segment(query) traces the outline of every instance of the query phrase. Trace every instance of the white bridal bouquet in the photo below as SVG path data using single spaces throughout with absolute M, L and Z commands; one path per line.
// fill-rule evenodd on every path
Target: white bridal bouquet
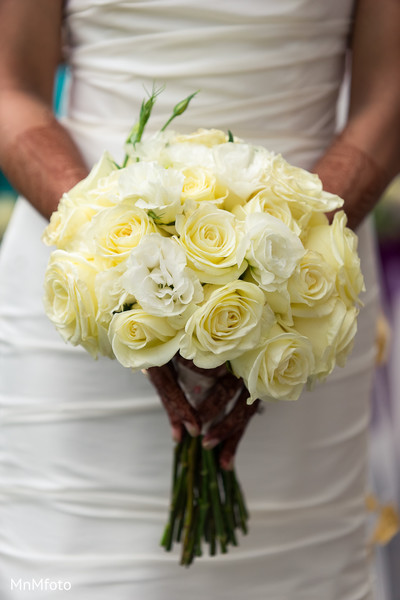
M 44 243 L 56 246 L 50 257 L 45 277 L 45 306 L 47 314 L 65 341 L 85 348 L 94 357 L 106 355 L 135 370 L 165 365 L 177 354 L 206 370 L 225 364 L 247 386 L 249 405 L 256 400 L 297 400 L 305 385 L 310 386 L 330 374 L 336 364 L 343 366 L 354 341 L 359 296 L 363 286 L 356 235 L 347 228 L 345 212 L 337 212 L 331 224 L 325 214 L 341 207 L 344 201 L 323 189 L 318 176 L 289 164 L 281 156 L 217 130 L 200 129 L 187 136 L 165 129 L 171 120 L 185 110 L 194 93 L 176 106 L 172 116 L 160 132 L 142 141 L 142 134 L 158 93 L 153 93 L 142 106 L 139 120 L 128 136 L 125 161 L 120 167 L 106 151 L 87 177 L 65 194 L 44 233 Z M 189 564 L 201 551 L 201 538 L 209 540 L 211 552 L 215 552 L 215 535 L 223 552 L 227 543 L 236 543 L 233 530 L 238 526 L 245 530 L 246 509 L 234 473 L 219 471 L 213 451 L 194 450 L 194 443 L 188 435 L 178 447 L 174 469 L 174 489 L 170 520 L 162 543 L 169 549 L 173 538 L 185 537 L 182 563 Z M 201 482 L 193 485 L 193 465 L 212 481 L 217 481 L 217 501 Z M 183 493 L 188 480 L 193 489 Z

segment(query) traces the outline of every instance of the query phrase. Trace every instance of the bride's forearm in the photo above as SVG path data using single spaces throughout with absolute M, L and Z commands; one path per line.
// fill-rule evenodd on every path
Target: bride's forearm
M 400 86 L 399 70 L 400 56 L 400 3 L 396 0 L 357 0 L 352 45 L 352 71 L 349 115 L 348 122 L 344 130 L 314 167 L 314 171 L 318 173 L 326 189 L 343 197 L 345 203 L 344 208 L 348 216 L 350 225 L 355 228 L 375 205 L 385 188 L 400 170 L 400 113 L 399 108 Z
M 344 199 L 344 209 L 347 215 L 349 228 L 355 229 L 371 211 L 374 207 L 392 178 L 386 170 L 375 161 L 373 157 L 369 155 L 351 142 L 347 140 L 344 132 L 342 135 L 336 138 L 326 153 L 314 166 L 313 171 L 318 174 L 326 190 L 338 195 Z M 332 218 L 332 214 L 327 216 Z
M 57 121 L 48 107 L 42 101 L 23 91 L 11 90 L 3 94 L 0 103 L 0 164 L 5 174 L 15 188 L 29 200 L 42 215 L 48 218 L 57 207 L 60 197 L 87 174 L 87 168 L 79 151 L 68 133 Z
M 36 0 L 32 2 L 16 2 L 12 0 L 1 0 L 0 5 L 0 115 L 0 166 L 17 190 L 24 195 L 47 219 L 55 209 L 62 194 L 88 173 L 79 152 L 69 135 L 56 120 L 51 109 L 55 73 L 61 57 L 63 8 L 63 0 Z

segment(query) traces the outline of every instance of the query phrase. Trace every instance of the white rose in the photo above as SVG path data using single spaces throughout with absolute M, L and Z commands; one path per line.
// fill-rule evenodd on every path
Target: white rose
M 303 244 L 307 238 L 310 230 L 314 227 L 324 225 L 329 225 L 329 221 L 327 216 L 324 212 L 310 211 L 304 212 L 302 216 L 298 220 L 295 215 L 299 213 L 296 211 L 292 211 L 292 214 L 299 227 L 301 227 L 301 231 L 299 236 Z M 291 203 L 290 207 L 294 207 L 295 203 Z
M 185 253 L 174 238 L 165 238 L 158 234 L 150 234 L 143 238 L 137 247 L 131 251 L 130 256 L 127 260 L 127 269 L 122 278 L 124 289 L 135 297 L 144 310 L 154 316 L 176 316 L 184 312 L 203 300 L 203 292 L 201 284 L 191 269 L 187 267 Z
M 261 323 L 263 319 L 263 327 L 271 327 L 275 319 L 273 312 L 265 303 L 263 292 L 254 284 L 238 280 L 222 286 L 206 286 L 205 301 L 192 315 L 187 322 L 185 329 L 185 334 L 181 342 L 180 352 L 183 357 L 190 359 L 198 366 L 204 368 L 212 368 L 222 364 L 228 360 L 238 356 L 258 343 L 261 333 Z
M 352 306 L 358 299 L 359 294 L 364 290 L 364 282 L 360 267 L 360 261 L 357 251 L 358 238 L 355 233 L 346 227 L 347 222 L 347 218 L 343 211 L 341 211 L 335 214 L 333 221 L 331 225 L 322 225 L 311 228 L 305 241 L 305 247 L 319 253 L 323 256 L 325 261 L 329 263 L 336 271 L 336 285 L 338 293 L 347 306 Z
M 113 174 L 115 172 L 119 173 L 119 169 L 112 157 L 108 152 L 104 152 L 100 159 L 92 168 L 88 176 L 73 187 L 68 193 L 70 197 L 77 198 L 87 197 L 85 196 L 89 191 L 94 189 L 98 186 L 99 182 Z
M 337 337 L 336 350 L 336 364 L 341 367 L 345 366 L 348 356 L 352 351 L 354 346 L 355 336 L 357 332 L 357 318 L 359 313 L 359 309 L 355 307 L 348 308 Z
M 242 257 L 246 258 L 251 269 L 251 274 L 263 289 L 267 291 L 275 291 L 289 279 L 305 252 L 304 248 L 299 238 L 280 220 L 266 213 L 255 213 L 247 216 L 245 222 L 246 232 L 239 248 L 238 257 L 239 262 Z
M 237 256 L 241 235 L 239 224 L 234 215 L 227 211 L 219 209 L 209 204 L 205 204 L 200 206 L 189 215 L 181 215 L 177 218 L 176 227 L 179 236 L 178 240 L 185 252 L 189 264 L 202 282 L 209 283 L 223 284 L 238 278 L 248 266 L 243 256 L 239 263 Z
M 322 183 L 318 176 L 298 167 L 293 166 L 283 159 L 282 155 L 276 155 L 273 160 L 269 185 L 272 193 L 278 197 L 289 202 L 293 202 L 305 205 L 307 210 L 327 212 L 340 208 L 343 204 L 343 200 L 338 196 L 330 193 L 323 190 Z
M 282 200 L 278 200 L 268 189 L 262 189 L 245 204 L 234 207 L 232 211 L 238 218 L 245 219 L 247 214 L 260 213 L 266 213 L 280 220 L 297 235 L 301 234 L 301 229 L 293 217 L 288 203 Z
M 94 208 L 88 204 L 83 203 L 71 198 L 68 194 L 64 194 L 59 203 L 58 208 L 51 216 L 50 221 L 43 234 L 42 239 L 45 244 L 49 246 L 55 246 L 59 249 L 70 251 L 76 250 L 80 247 L 81 237 L 81 233 L 96 212 Z
M 316 361 L 315 375 L 317 379 L 322 379 L 329 375 L 337 364 L 344 366 L 347 356 L 353 347 L 354 339 L 357 329 L 357 317 L 358 311 L 355 307 L 347 308 L 343 301 L 337 298 L 333 307 L 330 313 L 317 319 L 311 316 L 308 318 L 294 318 L 294 327 L 303 335 L 307 336 L 311 343 Z
M 97 211 L 107 207 L 112 207 L 118 204 L 121 200 L 121 198 L 119 186 L 120 170 L 115 170 L 107 176 L 99 179 L 96 186 L 87 191 L 86 201 L 97 213 Z
M 216 178 L 212 171 L 199 167 L 187 167 L 182 169 L 182 173 L 184 176 L 184 180 L 181 199 L 184 204 L 187 201 L 193 201 L 197 203 L 204 202 L 210 202 L 218 206 L 222 205 L 227 194 L 226 191 L 224 195 L 220 190 L 217 190 L 217 185 Z
M 319 253 L 308 250 L 299 262 L 299 267 L 289 279 L 287 288 L 290 296 L 291 307 L 291 311 L 294 316 L 319 318 L 321 316 L 330 313 L 336 300 L 334 294 L 336 291 L 336 273 L 332 266 L 327 263 Z
M 237 376 L 242 377 L 250 394 L 249 403 L 258 398 L 262 400 L 297 400 L 301 393 L 309 377 L 313 374 L 315 363 L 312 347 L 308 339 L 295 331 L 285 331 L 277 324 L 272 327 L 269 333 L 256 348 L 247 352 L 230 362 L 234 372 Z
M 297 330 L 310 339 L 316 359 L 316 376 L 321 380 L 331 373 L 337 363 L 344 366 L 347 355 L 351 351 L 357 329 L 357 318 L 358 310 L 354 307 L 348 309 L 340 299 L 337 299 L 331 313 L 317 320 L 313 318 L 295 318 L 295 326 Z
M 235 204 L 243 204 L 248 201 L 250 197 L 264 187 L 266 182 L 269 180 L 273 154 L 270 153 L 264 148 L 247 144 L 237 143 L 227 143 L 213 147 L 213 153 L 215 164 L 215 170 L 219 184 L 224 188 L 229 189 L 229 195 L 225 202 L 225 206 L 227 210 L 231 210 Z
M 44 302 L 46 313 L 65 341 L 75 345 L 81 344 L 92 356 L 97 357 L 97 353 L 111 355 L 111 351 L 105 331 L 96 323 L 97 303 L 94 286 L 97 269 L 80 255 L 66 252 L 62 250 L 57 250 L 52 253 L 46 270 L 44 285 L 45 289 Z
M 168 225 L 174 222 L 177 214 L 181 212 L 181 195 L 184 177 L 180 172 L 172 168 L 166 169 L 155 162 L 139 162 L 130 165 L 121 171 L 119 182 L 121 197 L 123 199 L 128 199 L 134 202 L 136 206 L 146 211 L 156 222 Z
M 77 240 L 84 227 L 98 211 L 105 201 L 99 202 L 97 188 L 110 178 L 115 178 L 119 172 L 115 163 L 109 153 L 104 153 L 101 158 L 93 167 L 88 176 L 63 195 L 56 211 L 52 213 L 49 224 L 46 228 L 42 238 L 45 244 L 50 246 L 54 245 L 61 249 L 72 250 L 78 245 Z
M 135 370 L 149 368 L 155 366 L 161 366 L 169 362 L 177 352 L 182 331 L 176 330 L 170 323 L 168 319 L 147 314 L 141 307 L 114 314 L 109 329 L 109 336 L 115 356 L 122 365 Z
M 88 246 L 96 257 L 97 261 L 103 261 L 107 266 L 112 267 L 126 259 L 130 254 L 131 250 L 137 246 L 144 236 L 157 231 L 155 224 L 148 216 L 146 212 L 136 206 L 131 206 L 128 204 L 123 203 L 111 208 L 106 208 L 101 211 L 93 218 L 89 227 L 86 231 L 86 238 Z

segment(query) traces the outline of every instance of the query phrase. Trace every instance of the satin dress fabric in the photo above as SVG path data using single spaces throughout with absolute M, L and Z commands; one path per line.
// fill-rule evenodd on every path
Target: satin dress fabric
M 20 600 L 28 595 L 15 584 L 43 580 L 41 589 L 30 589 L 30 599 L 71 597 L 75 600 L 175 600 L 209 598 L 224 600 L 372 600 L 365 506 L 370 391 L 375 352 L 374 329 L 378 293 L 373 235 L 368 221 L 359 229 L 359 248 L 366 285 L 355 348 L 344 369 L 337 368 L 327 382 L 293 402 L 266 403 L 263 412 L 254 417 L 238 450 L 237 467 L 251 514 L 250 531 L 228 555 L 211 558 L 206 554 L 188 570 L 178 566 L 178 550 L 167 554 L 158 545 L 168 511 L 172 449 L 169 425 L 160 403 L 147 379 L 104 357 L 95 362 L 83 349 L 65 345 L 44 314 L 42 303 L 44 273 L 50 250 L 40 242 L 46 221 L 22 197 L 18 202 L 0 252 L 0 392 L 1 416 L 0 495 L 0 587 L 2 600 Z M 351 0 L 251 0 L 244 2 L 229 0 L 68 0 L 65 11 L 67 53 L 71 74 L 67 114 L 63 121 L 91 166 L 106 148 L 120 161 L 123 141 L 137 115 L 142 99 L 155 82 L 166 86 L 155 107 L 149 130 L 155 130 L 166 121 L 174 104 L 195 90 L 202 90 L 175 126 L 182 132 L 202 127 L 217 127 L 282 154 L 293 163 L 308 168 L 327 147 L 335 131 L 336 103 L 344 71 L 346 42 L 351 29 L 352 5 Z M 44 579 L 70 583 L 71 590 L 43 592 Z

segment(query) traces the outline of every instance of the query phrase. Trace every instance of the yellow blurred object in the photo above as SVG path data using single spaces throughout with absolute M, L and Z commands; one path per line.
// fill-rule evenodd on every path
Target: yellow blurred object
M 376 348 L 376 366 L 380 366 L 386 363 L 388 359 L 389 354 L 389 350 L 391 339 L 391 330 L 389 322 L 382 310 L 381 309 L 377 319 L 376 328 L 376 336 L 375 340 Z
M 379 504 L 376 498 L 373 494 L 368 494 L 366 498 L 366 507 L 369 512 L 374 512 L 378 510 L 379 508 Z
M 400 531 L 400 522 L 399 515 L 394 505 L 390 504 L 380 505 L 375 495 L 369 494 L 366 499 L 366 506 L 368 511 L 377 513 L 377 521 L 370 540 L 370 543 L 374 545 L 385 545 Z

